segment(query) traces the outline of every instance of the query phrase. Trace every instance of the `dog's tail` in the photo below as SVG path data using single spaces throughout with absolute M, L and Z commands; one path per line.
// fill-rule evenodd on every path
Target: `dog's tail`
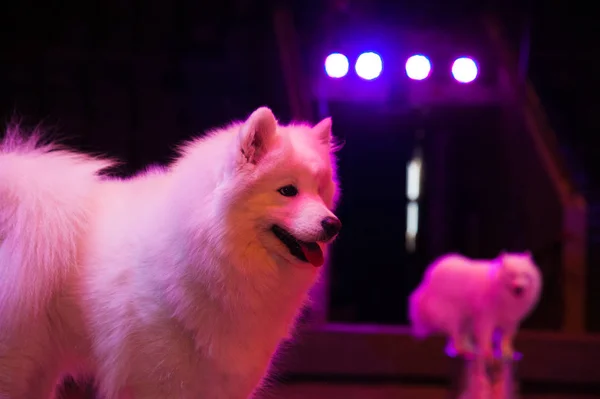
M 78 246 L 81 240 L 81 233 L 87 223 L 93 185 L 98 184 L 98 172 L 112 165 L 109 161 L 100 160 L 41 144 L 39 136 L 24 137 L 18 128 L 10 128 L 0 144 L 0 321 L 12 317 L 34 317 L 47 306 L 52 294 L 59 290 L 77 264 Z

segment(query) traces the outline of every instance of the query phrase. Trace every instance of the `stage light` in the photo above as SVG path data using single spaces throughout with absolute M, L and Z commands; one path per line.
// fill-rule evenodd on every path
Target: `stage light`
M 431 64 L 428 58 L 422 55 L 412 55 L 407 61 L 405 67 L 406 73 L 409 78 L 413 80 L 422 80 L 426 79 L 429 75 L 431 70 Z
M 475 80 L 478 74 L 478 68 L 474 60 L 470 58 L 466 57 L 462 57 L 455 60 L 452 66 L 452 74 L 456 81 L 463 83 L 469 83 Z
M 407 181 L 406 194 L 407 198 L 411 201 L 417 201 L 420 197 L 421 177 L 422 161 L 420 157 L 415 157 L 408 163 L 407 168 Z
M 355 66 L 355 70 L 358 76 L 366 80 L 372 80 L 380 76 L 383 68 L 382 58 L 377 54 L 373 52 L 365 52 L 360 55 L 357 60 Z
M 325 69 L 328 76 L 332 78 L 341 78 L 345 76 L 348 72 L 349 68 L 349 63 L 348 58 L 344 55 L 340 53 L 333 53 L 326 57 L 325 64 Z

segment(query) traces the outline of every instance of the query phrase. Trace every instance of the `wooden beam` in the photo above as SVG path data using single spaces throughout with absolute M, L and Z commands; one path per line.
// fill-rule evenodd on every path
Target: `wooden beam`
M 577 190 L 566 169 L 555 132 L 548 121 L 543 107 L 532 84 L 527 79 L 524 87 L 517 75 L 516 60 L 505 39 L 499 23 L 496 19 L 490 17 L 485 20 L 490 40 L 502 60 L 511 87 L 518 88 L 515 94 L 516 101 L 520 104 L 527 132 L 531 137 L 539 159 L 551 180 L 562 205 L 563 215 L 563 233 L 567 238 L 562 248 L 563 290 L 564 309 L 562 330 L 567 333 L 580 334 L 585 333 L 585 321 L 587 297 L 586 290 L 587 261 L 586 257 L 587 249 L 587 205 L 585 199 Z

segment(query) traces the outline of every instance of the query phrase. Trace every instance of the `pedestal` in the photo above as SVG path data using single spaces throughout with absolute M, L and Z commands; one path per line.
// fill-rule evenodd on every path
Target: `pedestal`
M 477 357 L 473 359 L 469 359 L 451 354 L 447 355 L 452 359 L 451 366 L 451 384 L 448 399 L 518 399 L 517 365 L 523 356 L 519 353 L 515 353 L 513 359 L 502 359 L 498 356 L 493 362 L 487 362 L 481 358 Z

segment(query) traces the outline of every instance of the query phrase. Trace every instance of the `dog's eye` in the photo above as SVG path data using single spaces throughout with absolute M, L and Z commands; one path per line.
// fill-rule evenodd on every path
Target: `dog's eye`
M 292 185 L 286 185 L 288 186 L 284 186 L 278 189 L 278 192 L 282 195 L 286 197 L 293 197 L 297 195 L 298 193 L 298 191 L 296 187 Z

